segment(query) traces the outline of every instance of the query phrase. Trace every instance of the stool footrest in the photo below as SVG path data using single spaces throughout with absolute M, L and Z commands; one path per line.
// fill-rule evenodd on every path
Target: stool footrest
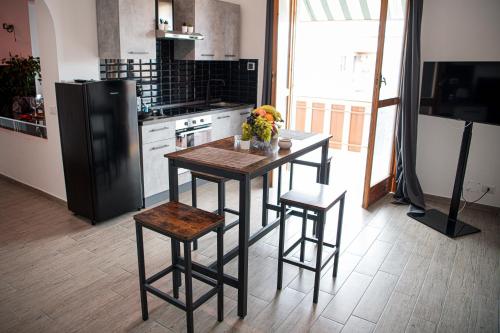
M 187 310 L 186 304 L 182 302 L 150 284 L 158 280 L 168 274 L 176 270 L 178 270 L 185 273 L 185 267 L 180 264 L 175 264 L 177 265 L 172 265 L 164 269 L 150 277 L 145 280 L 144 286 L 145 290 L 160 298 L 177 307 L 185 311 Z M 193 310 L 197 309 L 200 306 L 208 300 L 218 292 L 217 281 L 198 272 L 193 269 L 191 273 L 192 277 L 213 287 L 209 291 L 202 295 L 196 300 L 193 303 Z M 184 258 L 179 258 L 182 263 Z
M 177 307 L 185 311 L 186 311 L 186 307 L 184 303 L 173 297 L 158 289 L 154 287 L 149 284 L 145 283 L 144 287 L 147 291 L 160 298 Z
M 305 240 L 308 241 L 312 242 L 317 244 L 318 242 L 318 240 L 314 238 L 306 237 L 305 236 Z M 326 242 L 323 242 L 323 246 L 324 245 L 331 248 L 336 248 L 336 245 L 335 244 L 331 244 Z
M 283 258 L 282 260 L 285 264 L 286 263 L 297 266 L 301 268 L 303 268 L 311 271 L 315 271 L 316 269 L 316 268 L 305 264 L 299 261 L 293 260 L 287 258 Z
M 237 221 L 234 221 L 224 226 L 224 232 L 228 231 L 229 230 L 238 225 L 239 225 L 239 220 L 235 220 Z
M 316 271 L 316 267 L 310 266 L 298 261 L 283 257 L 282 260 L 285 264 L 286 263 L 302 268 L 312 271 Z M 321 266 L 321 271 L 327 265 L 336 254 L 338 250 L 339 249 L 335 249 L 328 257 L 323 263 Z
M 213 288 L 201 296 L 195 301 L 193 303 L 193 310 L 195 310 L 204 303 L 208 300 L 213 296 L 217 294 L 219 288 L 215 287 Z
M 151 284 L 163 277 L 172 272 L 172 271 L 176 268 L 172 265 L 168 267 L 153 275 L 145 280 L 145 281 L 147 284 Z
M 211 286 L 215 286 L 217 285 L 217 281 L 198 272 L 193 269 L 191 270 L 192 277 Z M 185 268 L 183 265 L 179 264 L 178 263 L 175 267 L 175 269 L 176 269 L 184 273 L 185 273 Z M 179 257 L 180 261 L 181 259 L 183 263 L 183 258 Z
M 234 215 L 239 215 L 239 212 L 230 208 L 224 208 L 224 211 Z
M 306 241 L 308 241 L 317 244 L 318 242 L 318 240 L 313 238 L 308 237 L 304 237 L 304 239 L 300 238 L 295 242 L 287 249 L 283 252 L 283 256 L 287 256 L 291 252 L 299 245 L 300 245 L 303 240 Z M 323 245 L 334 249 L 338 249 L 336 245 L 325 242 L 323 242 Z M 335 251 L 334 251 L 335 253 L 337 252 Z
M 299 239 L 286 250 L 283 252 L 283 256 L 286 256 L 292 251 L 300 244 L 301 244 L 302 240 L 302 238 Z

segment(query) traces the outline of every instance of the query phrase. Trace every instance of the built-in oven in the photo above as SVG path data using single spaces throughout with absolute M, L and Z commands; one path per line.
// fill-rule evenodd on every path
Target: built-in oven
M 193 118 L 178 120 L 176 122 L 176 149 L 180 150 L 206 143 L 211 142 L 212 120 L 209 114 L 208 116 L 193 117 Z
M 208 116 L 202 116 L 185 119 L 177 120 L 175 128 L 176 128 L 176 150 L 180 150 L 200 145 L 211 141 L 212 123 L 212 118 L 209 114 Z M 179 175 L 185 172 L 188 170 L 183 169 L 179 169 Z

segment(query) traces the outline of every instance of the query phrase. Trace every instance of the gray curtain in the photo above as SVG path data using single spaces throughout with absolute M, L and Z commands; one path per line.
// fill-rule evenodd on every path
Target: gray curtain
M 265 44 L 264 67 L 263 82 L 262 105 L 271 104 L 272 92 L 272 75 L 273 43 L 273 25 L 274 17 L 273 13 L 274 7 L 274 0 L 267 0 L 266 11 L 266 27 Z
M 417 129 L 419 108 L 420 74 L 420 38 L 423 0 L 408 0 L 409 9 L 409 13 L 402 72 L 400 91 L 400 95 L 401 101 L 396 124 L 396 157 L 397 161 L 396 178 L 397 188 L 396 186 L 395 198 L 398 202 L 410 204 L 410 211 L 415 212 L 422 212 L 425 208 L 424 196 L 416 172 Z

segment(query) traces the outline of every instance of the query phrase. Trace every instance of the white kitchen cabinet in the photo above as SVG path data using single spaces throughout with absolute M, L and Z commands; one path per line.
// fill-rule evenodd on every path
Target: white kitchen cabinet
M 243 108 L 245 109 L 238 110 L 234 110 L 231 116 L 231 130 L 233 134 L 233 135 L 242 134 L 242 130 L 241 127 L 243 123 L 247 118 L 250 114 L 252 110 L 252 108 Z
M 212 117 L 212 141 L 218 140 L 224 138 L 231 136 L 235 134 L 233 129 L 234 127 L 232 124 L 232 114 L 237 111 L 231 110 L 232 111 L 227 111 L 214 114 Z
M 212 116 L 213 121 L 212 128 L 212 140 L 217 140 L 228 137 L 236 135 L 241 135 L 241 126 L 243 122 L 249 116 L 252 109 L 250 106 L 245 108 L 220 112 Z
M 146 198 L 151 196 L 169 190 L 168 171 L 168 159 L 164 157 L 164 155 L 175 151 L 175 138 L 145 144 L 143 144 L 142 149 L 143 174 L 144 194 Z
M 149 143 L 164 140 L 172 138 L 175 138 L 175 121 L 169 122 L 162 122 L 154 124 L 147 125 L 143 125 L 141 130 L 142 132 L 142 144 Z
M 156 57 L 155 13 L 155 0 L 96 0 L 96 7 L 98 47 L 99 58 L 104 59 L 152 59 Z

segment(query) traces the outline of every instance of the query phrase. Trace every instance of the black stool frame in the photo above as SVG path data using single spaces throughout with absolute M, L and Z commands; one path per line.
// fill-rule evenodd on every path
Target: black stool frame
M 214 212 L 221 216 L 225 216 L 225 212 L 227 212 L 235 215 L 239 215 L 238 211 L 225 207 L 225 183 L 229 180 L 225 179 L 220 179 L 222 180 L 216 182 L 218 189 L 218 209 Z M 198 175 L 191 174 L 192 179 L 191 180 L 192 207 L 197 207 L 197 178 L 210 182 L 214 182 L 214 180 L 208 177 L 204 177 L 203 175 L 196 174 Z M 238 225 L 237 221 L 231 223 L 224 226 L 224 232 Z M 198 250 L 198 241 L 197 239 L 193 241 L 193 250 Z
M 290 162 L 290 171 L 289 188 L 291 191 L 293 183 L 294 164 L 307 166 L 316 168 L 316 182 L 320 184 L 320 175 L 321 163 L 301 160 L 297 159 Z M 324 184 L 329 184 L 330 177 L 331 161 L 331 157 L 327 162 L 327 166 L 326 183 Z
M 317 215 L 314 216 L 316 225 L 316 233 L 317 239 L 313 238 L 307 237 L 306 232 L 308 217 L 308 211 L 304 208 L 303 216 L 301 237 L 287 249 L 284 248 L 285 235 L 286 209 L 287 205 L 283 202 L 281 203 L 280 222 L 279 248 L 278 263 L 278 268 L 277 289 L 282 289 L 283 269 L 283 263 L 287 263 L 305 269 L 315 272 L 315 277 L 313 299 L 313 304 L 318 302 L 320 280 L 321 276 L 321 270 L 335 257 L 333 269 L 333 276 L 336 277 L 338 269 L 338 265 L 340 252 L 339 250 L 340 246 L 345 196 L 345 192 L 335 201 L 340 203 L 339 210 L 336 240 L 336 244 L 331 244 L 324 241 L 324 231 L 327 211 L 319 210 L 315 211 Z M 308 241 L 317 244 L 316 266 L 310 266 L 304 263 L 305 242 Z M 285 258 L 300 244 L 300 261 Z M 323 245 L 334 249 L 333 251 L 323 263 L 322 261 Z
M 209 177 L 205 177 L 199 174 L 191 174 L 192 178 L 191 183 L 192 206 L 197 208 L 197 178 L 202 179 L 209 182 L 213 182 L 217 183 L 218 189 L 218 209 L 214 212 L 221 216 L 225 216 L 225 212 L 235 215 L 239 215 L 239 211 L 228 208 L 225 207 L 225 184 L 229 179 L 219 180 L 221 181 L 215 181 Z M 269 198 L 269 173 L 267 173 L 262 176 L 263 180 L 263 207 L 267 207 L 268 202 Z M 264 227 L 268 225 L 268 214 L 267 209 L 262 209 L 262 226 Z M 239 224 L 238 220 L 224 225 L 224 233 Z M 198 241 L 194 239 L 193 244 L 193 250 L 198 250 Z
M 194 332 L 194 327 L 193 312 L 212 297 L 217 294 L 218 302 L 218 321 L 223 321 L 223 232 L 224 234 L 223 226 L 217 227 L 217 280 L 208 277 L 203 273 L 208 267 L 192 262 L 191 257 L 191 241 L 181 241 L 184 245 L 184 258 L 180 257 L 180 241 L 173 238 L 157 230 L 149 228 L 136 221 L 136 231 L 138 262 L 142 316 L 143 320 L 147 320 L 148 316 L 147 292 L 152 294 L 185 311 L 186 312 L 187 332 Z M 166 268 L 146 279 L 145 272 L 144 247 L 142 227 L 147 228 L 171 238 L 172 258 L 172 264 Z M 170 273 L 173 273 L 173 297 L 151 285 L 151 284 Z M 192 277 L 214 287 L 193 302 Z M 178 300 L 179 296 L 179 288 L 181 285 L 181 272 L 185 273 L 185 303 Z

